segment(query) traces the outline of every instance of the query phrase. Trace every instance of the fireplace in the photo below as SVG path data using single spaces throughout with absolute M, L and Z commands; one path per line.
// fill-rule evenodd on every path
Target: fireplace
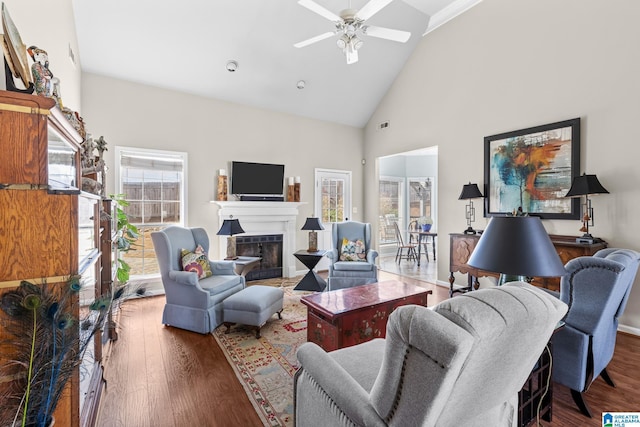
M 246 277 L 247 281 L 271 278 L 282 277 L 283 273 L 282 255 L 283 237 L 280 233 L 275 235 L 261 235 L 243 236 L 241 235 L 236 237 L 236 252 L 238 256 L 249 256 L 262 258 L 259 266 L 248 273 Z
M 217 230 L 224 219 L 237 218 L 245 232 L 235 236 L 236 242 L 241 238 L 255 236 L 281 235 L 282 241 L 281 254 L 281 277 L 296 277 L 296 260 L 293 254 L 297 249 L 296 244 L 298 231 L 303 222 L 298 225 L 298 209 L 304 202 L 243 201 L 242 201 L 211 201 L 219 207 Z M 218 236 L 219 255 L 226 253 L 226 236 Z

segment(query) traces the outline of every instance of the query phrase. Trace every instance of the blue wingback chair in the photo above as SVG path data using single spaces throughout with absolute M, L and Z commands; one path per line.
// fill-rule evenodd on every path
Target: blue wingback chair
M 181 264 L 181 252 L 183 248 L 193 252 L 197 245 L 201 245 L 205 252 L 209 253 L 209 239 L 204 228 L 186 228 L 175 226 L 171 226 L 151 234 L 160 270 L 166 298 L 162 321 L 164 325 L 169 325 L 203 334 L 209 333 L 223 321 L 222 312 L 222 303 L 225 298 L 245 288 L 245 278 L 235 273 L 235 263 L 231 261 L 210 261 L 213 276 L 199 280 L 195 272 L 182 271 Z
M 346 287 L 368 283 L 372 283 L 377 281 L 377 268 L 375 261 L 378 256 L 378 252 L 371 248 L 371 224 L 354 221 L 345 221 L 345 222 L 333 224 L 332 231 L 332 247 L 326 254 L 330 261 L 327 290 L 334 290 L 342 287 Z M 341 261 L 340 259 L 342 244 L 344 237 L 350 241 L 363 240 L 366 257 L 363 261 Z
M 624 311 L 639 266 L 640 252 L 624 249 L 607 248 L 599 251 L 592 256 L 575 258 L 566 264 L 567 275 L 561 279 L 559 298 L 570 307 L 565 319 L 566 325 L 553 336 L 553 380 L 570 388 L 573 399 L 583 414 L 591 417 L 590 411 L 583 398 L 582 393 L 587 391 L 591 383 L 600 375 L 610 386 L 615 386 L 607 372 L 606 368 L 614 353 L 619 318 Z

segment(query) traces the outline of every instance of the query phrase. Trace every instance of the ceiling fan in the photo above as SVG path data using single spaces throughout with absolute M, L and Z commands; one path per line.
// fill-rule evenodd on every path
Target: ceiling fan
M 352 64 L 358 61 L 358 50 L 364 42 L 359 36 L 364 35 L 405 43 L 411 36 L 410 32 L 380 27 L 365 25 L 365 21 L 377 13 L 394 0 L 371 0 L 359 10 L 349 8 L 342 10 L 338 16 L 312 0 L 299 0 L 298 4 L 333 22 L 336 30 L 327 32 L 295 44 L 294 47 L 301 48 L 338 34 L 337 46 L 342 50 L 346 57 L 347 64 Z

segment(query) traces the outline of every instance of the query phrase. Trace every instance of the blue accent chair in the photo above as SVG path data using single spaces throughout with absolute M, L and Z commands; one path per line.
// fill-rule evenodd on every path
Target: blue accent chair
M 183 248 L 193 252 L 199 244 L 208 255 L 210 249 L 208 236 L 203 228 L 187 228 L 176 226 L 171 226 L 151 234 L 161 274 L 162 282 L 165 290 L 166 302 L 163 312 L 162 323 L 206 335 L 223 322 L 222 302 L 226 298 L 245 288 L 245 278 L 235 272 L 235 263 L 231 261 L 210 261 L 213 276 L 199 280 L 195 272 L 183 271 L 181 267 L 181 252 Z
M 371 224 L 354 221 L 347 221 L 333 224 L 332 231 L 332 248 L 325 254 L 330 260 L 327 291 L 332 290 L 377 282 L 377 269 L 375 261 L 378 256 L 378 252 L 371 248 Z M 344 237 L 351 241 L 361 240 L 364 242 L 366 254 L 366 261 L 340 261 L 341 248 Z
M 553 380 L 570 388 L 573 399 L 583 414 L 591 418 L 591 413 L 582 395 L 599 375 L 611 386 L 616 387 L 606 370 L 607 366 L 614 354 L 619 317 L 623 314 L 639 265 L 640 253 L 626 249 L 607 248 L 599 251 L 592 256 L 575 258 L 566 264 L 568 274 L 561 279 L 559 298 L 570 307 L 565 319 L 566 325 L 553 336 Z

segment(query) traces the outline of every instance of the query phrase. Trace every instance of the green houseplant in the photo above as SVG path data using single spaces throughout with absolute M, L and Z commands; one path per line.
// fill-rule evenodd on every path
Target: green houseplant
M 139 236 L 139 232 L 136 226 L 130 223 L 124 208 L 130 205 L 123 194 L 115 194 L 110 196 L 116 203 L 116 244 L 119 253 L 125 253 L 131 250 L 135 250 L 134 245 Z M 128 282 L 131 268 L 129 264 L 118 255 L 116 277 L 119 283 L 123 284 Z
M 78 301 L 82 286 L 80 276 L 73 275 L 64 284 L 47 284 L 36 285 L 24 280 L 16 289 L 5 292 L 0 297 L 0 319 L 9 337 L 0 342 L 3 363 L 0 367 L 0 377 L 13 379 L 0 393 L 0 426 L 35 426 L 42 427 L 50 425 L 53 414 L 66 385 L 81 362 L 85 352 L 93 342 L 94 335 L 102 326 L 112 303 L 134 293 L 141 294 L 140 290 L 121 286 L 112 294 L 103 295 L 87 305 L 80 307 Z

